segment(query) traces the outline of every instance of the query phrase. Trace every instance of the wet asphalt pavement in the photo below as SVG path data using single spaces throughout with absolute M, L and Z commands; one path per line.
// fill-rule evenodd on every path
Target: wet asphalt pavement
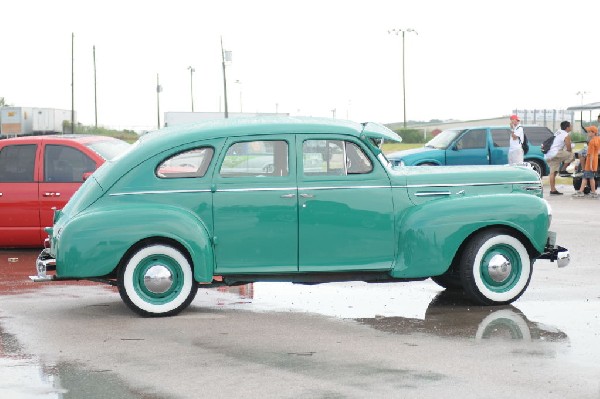
M 554 211 L 552 228 L 558 232 L 558 242 L 571 250 L 572 263 L 564 270 L 547 261 L 536 262 L 531 283 L 523 297 L 508 307 L 474 307 L 459 294 L 445 291 L 430 281 L 386 284 L 340 283 L 306 286 L 283 283 L 258 283 L 244 287 L 201 290 L 188 310 L 173 318 L 143 319 L 129 311 L 114 288 L 94 283 L 31 284 L 26 276 L 33 274 L 37 250 L 0 250 L 0 398 L 230 398 L 234 397 L 263 398 L 442 398 L 600 398 L 600 245 L 600 200 L 575 199 L 565 196 L 548 198 Z M 568 194 L 573 189 L 561 188 Z

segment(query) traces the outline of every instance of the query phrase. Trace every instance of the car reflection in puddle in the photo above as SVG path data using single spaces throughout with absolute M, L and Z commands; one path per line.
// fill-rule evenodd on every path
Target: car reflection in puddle
M 554 327 L 532 321 L 517 307 L 510 305 L 489 307 L 473 305 L 460 291 L 446 290 L 441 291 L 432 289 L 431 284 L 423 283 L 376 285 L 364 283 L 335 283 L 316 286 L 305 286 L 286 283 L 257 283 L 236 287 L 222 287 L 216 290 L 206 290 L 200 306 L 208 306 L 256 311 L 285 311 L 308 312 L 349 319 L 381 331 L 398 334 L 425 334 L 451 338 L 466 338 L 480 340 L 506 340 L 560 342 L 568 341 L 568 335 Z
M 467 300 L 461 291 L 445 290 L 434 297 L 426 310 L 424 319 L 397 317 L 358 318 L 356 321 L 382 331 L 399 334 L 423 333 L 446 337 L 474 338 L 478 340 L 517 340 L 526 341 L 541 340 L 549 342 L 561 342 L 568 339 L 566 334 L 553 327 L 530 321 L 520 309 L 510 305 L 495 307 L 475 306 Z
M 14 336 L 0 329 L 0 398 L 17 398 L 26 399 L 43 398 L 56 399 L 68 397 L 75 398 L 115 398 L 132 399 L 141 397 L 151 399 L 168 397 L 139 391 L 128 386 L 113 373 L 109 370 L 89 370 L 72 363 L 62 362 L 47 364 L 37 357 L 25 354 Z

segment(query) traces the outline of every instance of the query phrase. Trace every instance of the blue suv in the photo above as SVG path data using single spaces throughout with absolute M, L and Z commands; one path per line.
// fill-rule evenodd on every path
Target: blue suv
M 387 154 L 387 158 L 395 165 L 409 166 L 432 165 L 499 165 L 508 163 L 508 155 L 510 128 L 501 126 L 495 127 L 482 127 L 459 128 L 444 130 L 427 143 L 421 148 L 399 151 Z M 540 145 L 544 140 L 553 135 L 552 131 L 546 127 L 540 126 L 524 126 L 524 131 L 529 143 L 529 151 L 524 157 L 525 162 L 529 162 L 541 177 L 549 174 L 549 168 L 540 149 Z

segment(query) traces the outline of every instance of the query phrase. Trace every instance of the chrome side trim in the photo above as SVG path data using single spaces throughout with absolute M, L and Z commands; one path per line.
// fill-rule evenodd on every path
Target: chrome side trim
M 388 189 L 392 187 L 390 186 L 385 185 L 381 185 L 379 186 L 327 186 L 305 187 L 298 187 L 299 192 L 300 191 L 311 190 L 325 190 L 346 189 L 379 189 L 383 188 Z
M 209 189 L 204 189 L 200 190 L 180 190 L 148 191 L 140 191 L 132 192 L 114 193 L 108 195 L 110 196 L 119 196 L 136 195 L 159 194 L 183 193 L 194 193 L 211 192 L 211 190 Z
M 439 191 L 437 192 L 418 192 L 414 194 L 415 196 L 420 197 L 426 197 L 443 196 L 447 196 L 451 195 L 451 192 L 449 191 Z
M 538 191 L 542 190 L 542 186 L 540 185 L 536 185 L 538 186 L 527 186 L 523 188 L 527 191 Z
M 258 188 L 250 188 L 228 189 L 217 189 L 216 192 L 247 192 L 268 191 L 294 191 L 298 188 L 294 187 L 285 187 L 281 188 L 267 187 L 260 187 Z
M 392 188 L 418 188 L 441 187 L 454 187 L 477 186 L 493 186 L 502 185 L 525 184 L 535 184 L 539 185 L 539 181 L 515 181 L 511 182 L 477 183 L 457 183 L 453 184 L 449 183 L 431 184 L 421 184 L 398 186 L 392 186 Z

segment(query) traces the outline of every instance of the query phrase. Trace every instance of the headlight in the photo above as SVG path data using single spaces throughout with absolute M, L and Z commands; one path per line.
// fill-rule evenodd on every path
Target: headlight
M 546 204 L 549 221 L 549 226 L 551 225 L 552 219 L 552 208 L 550 204 L 547 200 L 543 199 L 543 200 L 545 203 Z

